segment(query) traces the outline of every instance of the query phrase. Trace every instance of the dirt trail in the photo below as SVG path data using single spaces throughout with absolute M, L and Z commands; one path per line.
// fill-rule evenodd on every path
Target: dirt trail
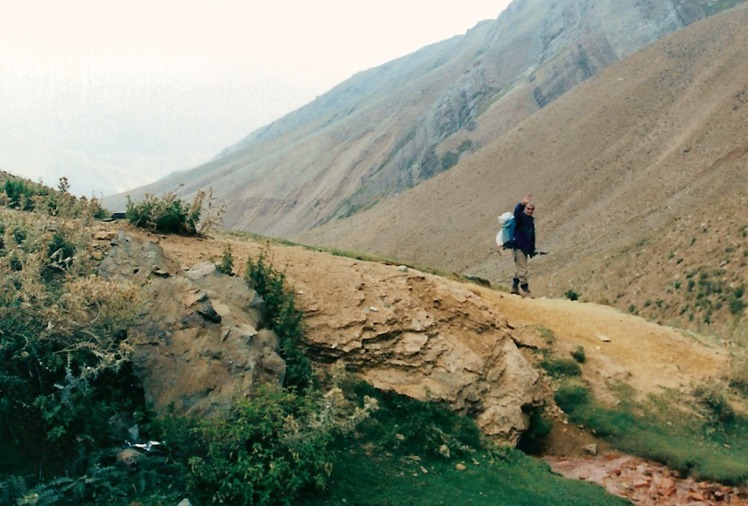
M 566 356 L 579 345 L 585 348 L 586 361 L 582 366 L 584 375 L 599 398 L 613 400 L 611 388 L 617 381 L 625 381 L 641 397 L 667 389 L 685 390 L 707 378 L 718 376 L 726 367 L 729 355 L 714 343 L 710 343 L 601 305 L 546 298 L 526 299 L 473 284 L 466 284 L 469 290 L 507 319 L 520 345 L 545 348 L 549 329 L 553 334 L 553 349 L 556 356 Z M 601 455 L 593 458 L 581 456 L 583 446 L 595 438 L 570 424 L 560 429 L 558 444 L 546 459 L 555 471 L 570 478 L 593 481 L 605 487 L 612 493 L 626 497 L 641 505 L 720 504 L 748 504 L 746 491 L 680 479 L 661 465 L 632 457 L 608 452 L 604 444 L 600 445 Z M 370 279 L 391 271 L 392 267 L 313 251 L 302 247 L 260 242 L 227 234 L 216 234 L 215 238 L 199 239 L 149 234 L 150 238 L 161 245 L 169 255 L 187 268 L 204 261 L 219 263 L 227 244 L 231 248 L 235 269 L 241 274 L 248 258 L 255 258 L 264 251 L 297 291 L 317 294 L 326 299 L 337 297 L 363 278 Z M 366 296 L 393 300 L 399 297 L 398 293 L 385 293 L 390 285 L 383 281 L 375 286 L 366 286 Z M 314 297 L 302 296 L 297 299 L 301 309 L 314 314 L 315 319 L 326 318 L 325 313 L 316 312 Z M 124 224 L 117 224 L 133 233 L 144 234 Z M 440 283 L 453 284 L 460 281 L 438 278 Z
M 633 315 L 625 314 L 614 308 L 595 304 L 543 298 L 527 299 L 483 288 L 477 288 L 473 291 L 496 307 L 515 327 L 544 328 L 551 330 L 555 338 L 555 351 L 558 356 L 569 356 L 571 351 L 579 346 L 584 347 L 586 360 L 582 366 L 585 378 L 589 380 L 596 394 L 605 399 L 610 399 L 609 387 L 617 381 L 626 381 L 640 397 L 667 389 L 680 389 L 688 388 L 708 378 L 717 376 L 723 371 L 728 359 L 728 354 L 714 343 L 709 343 L 672 328 L 660 326 Z

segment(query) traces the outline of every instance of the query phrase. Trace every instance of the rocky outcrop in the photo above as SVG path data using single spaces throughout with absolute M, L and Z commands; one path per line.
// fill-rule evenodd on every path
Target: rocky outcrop
M 463 285 L 402 267 L 354 262 L 341 268 L 341 274 L 330 273 L 326 284 L 335 288 L 321 293 L 314 291 L 313 278 L 308 285 L 302 278 L 294 281 L 302 287 L 299 294 L 301 306 L 306 308 L 307 336 L 310 352 L 321 361 L 343 361 L 362 378 L 380 389 L 393 390 L 417 399 L 442 401 L 459 412 L 473 416 L 483 431 L 490 436 L 514 444 L 527 426 L 526 409 L 540 402 L 539 374 L 518 349 L 511 337 L 511 330 L 506 321 Z
M 102 277 L 128 280 L 142 287 L 147 302 L 140 323 L 133 331 L 137 333 L 139 343 L 133 357 L 136 373 L 142 381 L 147 400 L 158 413 L 199 414 L 249 396 L 258 385 L 282 383 L 286 365 L 277 353 L 278 346 L 277 337 L 263 326 L 262 299 L 241 280 L 218 273 L 212 264 L 202 264 L 185 272 L 166 256 L 157 243 L 120 232 L 99 269 Z
M 298 306 L 305 311 L 307 353 L 321 366 L 343 361 L 349 370 L 376 387 L 419 399 L 444 402 L 456 411 L 474 417 L 482 430 L 492 438 L 514 444 L 527 426 L 526 409 L 541 403 L 540 375 L 515 345 L 508 322 L 465 285 L 402 267 L 331 257 L 336 267 L 330 268 L 311 263 L 293 269 Z M 149 302 L 137 331 L 141 339 L 134 356 L 135 368 L 145 387 L 147 399 L 159 413 L 199 414 L 249 395 L 259 384 L 281 384 L 286 366 L 277 353 L 277 336 L 263 328 L 262 301 L 241 279 L 222 275 L 209 263 L 182 270 L 177 263 L 165 255 L 156 238 L 120 233 L 100 267 L 100 276 L 128 280 L 141 286 Z

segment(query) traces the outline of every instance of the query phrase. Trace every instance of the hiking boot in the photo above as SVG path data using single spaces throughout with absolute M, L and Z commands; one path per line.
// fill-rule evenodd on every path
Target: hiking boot
M 510 293 L 514 295 L 520 295 L 520 291 L 519 291 L 518 287 L 512 287 Z
M 529 289 L 526 289 L 522 291 L 522 297 L 524 298 L 528 298 L 533 299 L 534 297 L 532 293 Z

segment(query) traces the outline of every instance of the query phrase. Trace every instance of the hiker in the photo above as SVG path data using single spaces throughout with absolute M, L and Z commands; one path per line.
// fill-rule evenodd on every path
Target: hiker
M 512 246 L 514 254 L 515 272 L 512 285 L 511 293 L 520 295 L 520 287 L 522 296 L 533 297 L 529 288 L 528 275 L 528 259 L 532 257 L 536 254 L 535 244 L 534 205 L 531 194 L 526 194 L 516 206 L 514 210 L 514 217 L 515 223 L 514 238 Z

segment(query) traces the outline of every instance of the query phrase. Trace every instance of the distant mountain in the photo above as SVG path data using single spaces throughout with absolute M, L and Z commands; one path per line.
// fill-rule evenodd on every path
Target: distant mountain
M 571 291 L 588 300 L 611 304 L 656 320 L 698 329 L 720 327 L 722 336 L 738 332 L 748 304 L 745 289 L 748 284 L 748 76 L 748 4 L 740 2 L 683 1 L 517 0 L 495 21 L 482 23 L 467 33 L 353 77 L 305 107 L 256 132 L 208 164 L 140 189 L 139 193 L 178 190 L 184 195 L 209 186 L 229 205 L 225 226 L 317 245 L 376 253 L 417 265 L 478 276 L 498 285 L 511 282 L 511 254 L 498 252 L 494 242 L 498 214 L 511 209 L 526 191 L 536 195 L 539 247 L 552 254 L 531 261 L 531 285 L 538 294 L 560 296 Z
M 513 273 L 511 252 L 498 252 L 493 238 L 498 228 L 497 215 L 512 208 L 527 191 L 535 194 L 538 246 L 551 254 L 531 260 L 531 285 L 537 294 L 561 296 L 572 290 L 583 299 L 606 303 L 669 324 L 736 335 L 744 342 L 748 276 L 748 29 L 748 3 L 727 12 L 702 20 L 617 63 L 582 84 L 464 159 L 450 170 L 373 209 L 307 232 L 301 238 L 302 242 L 377 253 L 420 265 L 477 276 L 507 286 Z
M 453 167 L 461 158 L 477 151 L 584 80 L 619 59 L 673 31 L 705 17 L 726 3 L 707 0 L 515 0 L 496 20 L 479 24 L 465 34 L 424 48 L 408 56 L 358 74 L 306 106 L 257 131 L 227 149 L 211 162 L 130 192 L 133 196 L 176 190 L 186 197 L 199 188 L 212 187 L 215 195 L 228 203 L 225 226 L 276 236 L 295 237 L 308 230 L 367 209 Z M 106 201 L 111 209 L 124 206 L 123 194 Z
M 3 155 L 0 165 L 0 169 L 5 169 L 24 177 L 30 172 L 36 173 L 35 181 L 41 181 L 48 186 L 56 187 L 60 177 L 65 176 L 70 181 L 72 193 L 80 196 L 101 198 L 107 192 L 122 191 L 135 185 L 144 185 L 154 181 L 152 176 L 127 169 L 128 164 L 124 163 L 109 162 L 87 155 L 82 151 L 69 148 L 50 142 L 43 138 L 35 139 L 17 137 L 10 132 L 6 131 L 0 133 L 0 151 Z M 146 161 L 143 156 L 138 159 L 141 163 Z M 137 158 L 133 155 L 130 162 Z

